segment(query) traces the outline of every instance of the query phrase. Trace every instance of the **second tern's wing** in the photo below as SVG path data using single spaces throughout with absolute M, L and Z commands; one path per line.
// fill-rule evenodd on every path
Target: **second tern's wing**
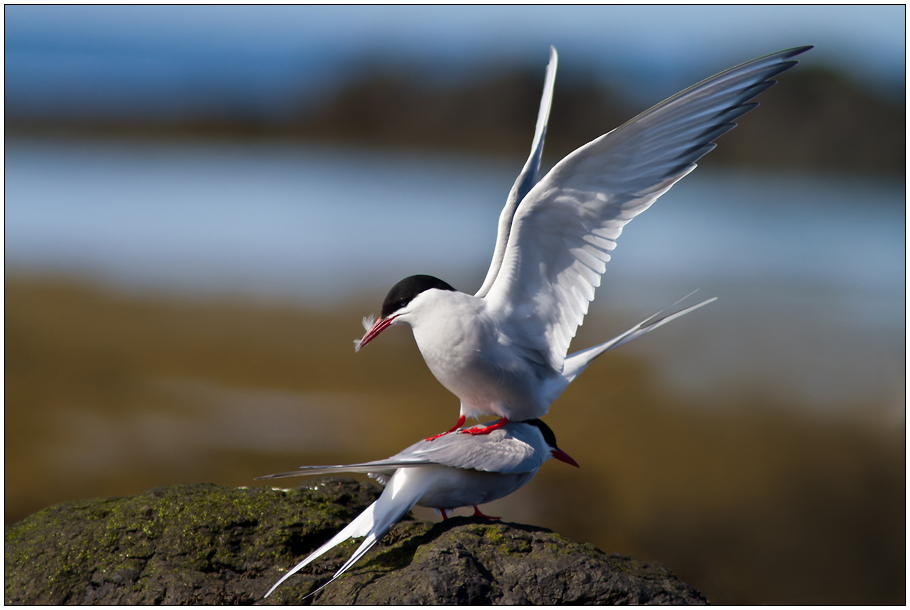
M 373 462 L 365 462 L 358 464 L 339 464 L 335 466 L 301 466 L 299 470 L 288 472 L 280 472 L 276 474 L 268 474 L 263 477 L 256 477 L 257 482 L 267 479 L 282 479 L 288 477 L 310 477 L 319 474 L 340 474 L 346 472 L 369 474 L 394 474 L 397 469 L 403 466 L 416 466 L 415 462 L 404 462 L 396 460 L 396 456 L 385 460 L 377 460 Z M 433 462 L 425 462 L 429 464 Z
M 556 370 L 561 371 L 568 347 L 592 300 L 623 227 L 696 166 L 695 161 L 714 148 L 713 141 L 736 126 L 735 120 L 758 105 L 748 101 L 776 83 L 772 78 L 797 64 L 792 58 L 812 47 L 798 47 L 758 58 L 725 71 L 684 90 L 566 156 L 523 198 L 514 216 L 502 264 L 486 296 L 491 314 L 497 317 L 512 342 L 536 354 Z
M 448 434 L 431 441 L 422 440 L 388 459 L 356 464 L 324 466 L 306 466 L 294 471 L 258 477 L 256 480 L 343 473 L 393 474 L 399 468 L 416 467 L 433 464 L 458 468 L 505 473 L 527 472 L 538 469 L 548 457 L 535 442 L 536 427 L 519 422 L 511 422 L 505 427 L 484 435 Z
M 387 460 L 380 460 L 371 462 L 345 465 L 304 466 L 295 471 L 274 474 L 257 477 L 256 480 L 261 480 L 302 476 L 311 476 L 327 474 L 358 473 L 393 474 L 398 467 L 405 466 L 415 466 L 414 462 L 399 462 L 391 458 Z
M 400 464 L 436 464 L 450 467 L 508 474 L 535 471 L 544 463 L 549 456 L 537 427 L 520 422 L 510 422 L 504 427 L 483 435 L 469 435 L 458 433 L 451 433 L 431 441 L 420 441 L 389 459 Z M 494 422 L 488 422 L 477 426 L 488 426 Z
M 549 62 L 546 70 L 545 83 L 530 155 L 511 190 L 505 206 L 500 215 L 496 243 L 492 262 L 482 286 L 474 296 L 482 297 L 488 292 L 496 277 L 502 262 L 511 229 L 512 220 L 520 202 L 536 183 L 543 150 L 549 114 L 551 109 L 557 64 L 557 52 L 551 45 Z

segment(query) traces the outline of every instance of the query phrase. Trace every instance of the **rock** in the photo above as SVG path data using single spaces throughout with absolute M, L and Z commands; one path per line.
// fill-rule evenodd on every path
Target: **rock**
M 286 570 L 336 533 L 378 496 L 380 488 L 353 480 L 332 478 L 312 481 L 295 489 L 239 488 L 200 484 L 155 488 L 137 496 L 69 502 L 50 507 L 5 528 L 5 604 L 205 604 L 300 603 L 302 597 L 328 579 L 356 548 L 354 541 L 340 545 L 293 577 L 263 603 L 261 597 Z M 603 553 L 591 545 L 575 543 L 543 528 L 458 517 L 438 524 L 408 520 L 401 523 L 344 576 L 315 596 L 315 604 L 460 604 L 707 603 L 704 597 L 661 565 Z

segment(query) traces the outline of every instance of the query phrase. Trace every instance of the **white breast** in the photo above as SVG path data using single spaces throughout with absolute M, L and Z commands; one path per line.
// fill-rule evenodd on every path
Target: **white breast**
M 529 359 L 506 330 L 498 327 L 496 319 L 489 315 L 487 301 L 463 293 L 431 290 L 416 297 L 409 308 L 413 312 L 406 321 L 411 325 L 416 342 L 430 370 L 439 381 L 462 401 L 462 415 L 474 417 L 485 413 L 516 420 L 532 419 L 545 413 L 548 405 L 540 395 L 541 378 L 555 376 L 556 372 Z

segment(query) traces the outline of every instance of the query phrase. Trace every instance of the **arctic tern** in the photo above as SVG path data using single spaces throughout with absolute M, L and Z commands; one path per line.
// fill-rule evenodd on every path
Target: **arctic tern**
M 528 483 L 546 460 L 554 458 L 578 467 L 577 463 L 557 446 L 554 432 L 543 422 L 537 419 L 524 422 L 511 422 L 486 435 L 478 436 L 449 435 L 437 442 L 421 441 L 385 460 L 349 465 L 303 467 L 297 471 L 258 477 L 262 479 L 344 473 L 366 473 L 386 486 L 380 497 L 346 527 L 289 571 L 271 587 L 264 597 L 268 596 L 288 578 L 334 547 L 350 538 L 367 536 L 356 551 L 331 579 L 310 594 L 314 594 L 335 580 L 352 566 L 416 505 L 438 509 L 445 520 L 448 511 L 465 506 L 474 506 L 476 516 L 487 517 L 479 511 L 477 505 L 505 497 Z
M 500 217 L 492 263 L 481 287 L 474 296 L 458 291 L 444 281 L 428 275 L 411 276 L 394 285 L 385 298 L 378 320 L 363 318 L 367 333 L 354 344 L 358 351 L 391 325 L 409 325 L 424 360 L 435 377 L 461 401 L 460 417 L 452 433 L 468 418 L 490 413 L 502 419 L 490 427 L 470 430 L 471 434 L 485 434 L 510 421 L 542 417 L 572 379 L 597 356 L 660 325 L 671 318 L 645 323 L 604 344 L 566 357 L 570 341 L 582 323 L 623 227 L 696 167 L 696 161 L 715 147 L 713 141 L 736 126 L 735 120 L 759 105 L 750 100 L 776 83 L 772 78 L 799 63 L 792 58 L 813 47 L 805 46 L 774 53 L 731 68 L 682 91 L 578 149 L 557 163 L 541 180 L 537 179 L 553 94 L 558 54 L 552 46 L 531 153 L 508 196 Z M 671 316 L 683 315 L 706 301 Z

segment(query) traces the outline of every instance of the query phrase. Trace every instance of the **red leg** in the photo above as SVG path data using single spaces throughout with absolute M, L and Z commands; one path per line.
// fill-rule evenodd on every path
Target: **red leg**
M 502 418 L 500 421 L 490 426 L 482 428 L 470 428 L 461 431 L 465 434 L 478 435 L 483 435 L 488 434 L 494 430 L 500 428 L 504 426 L 509 422 L 508 418 Z
M 458 420 L 455 426 L 449 430 L 445 432 L 435 435 L 425 439 L 425 441 L 431 441 L 446 435 L 455 431 L 463 425 L 465 421 L 465 416 L 461 415 Z
M 501 520 L 501 517 L 495 517 L 489 516 L 481 512 L 477 505 L 473 505 L 474 511 L 474 516 L 483 518 L 491 520 Z
M 445 509 L 439 509 L 440 512 L 442 516 L 443 521 L 448 520 L 448 517 Z

